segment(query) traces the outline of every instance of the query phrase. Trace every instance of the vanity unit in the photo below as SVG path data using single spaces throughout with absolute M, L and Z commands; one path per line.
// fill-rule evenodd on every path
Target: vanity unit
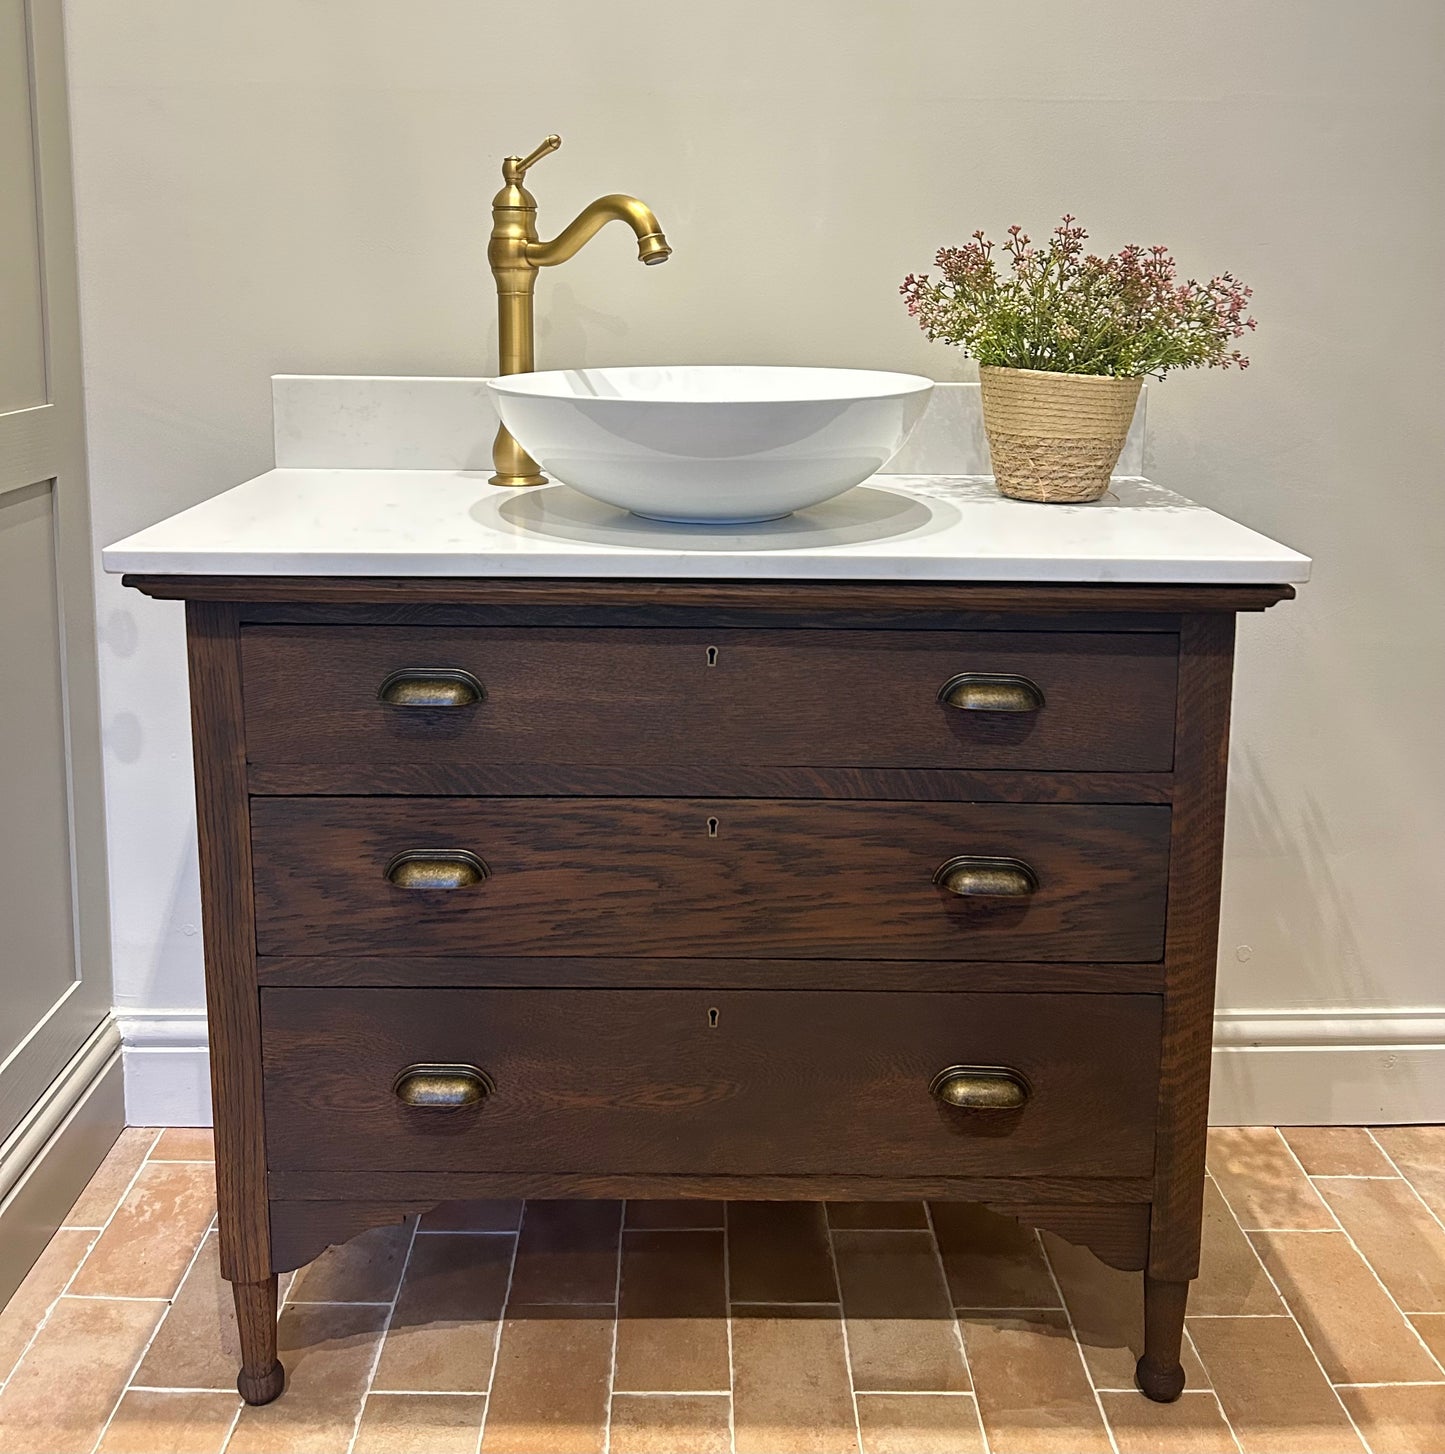
M 480 472 L 280 469 L 111 548 L 106 564 L 148 595 L 187 602 L 223 1267 L 234 1286 L 243 1342 L 242 1395 L 262 1403 L 282 1390 L 275 1340 L 277 1275 L 366 1228 L 458 1198 L 495 1197 L 964 1198 L 1056 1232 L 1119 1268 L 1143 1270 L 1147 1333 L 1138 1382 L 1156 1400 L 1178 1395 L 1184 1299 L 1197 1271 L 1235 617 L 1289 599 L 1305 558 L 1140 480 L 1098 505 L 1042 508 L 998 499 L 987 480 L 882 477 L 811 515 L 724 535 L 634 521 L 562 490 L 492 491 Z

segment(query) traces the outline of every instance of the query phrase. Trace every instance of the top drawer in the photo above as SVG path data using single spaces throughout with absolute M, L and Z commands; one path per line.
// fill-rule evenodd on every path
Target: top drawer
M 253 764 L 386 763 L 651 764 L 1167 772 L 1171 768 L 1178 637 L 1157 633 L 611 629 L 254 626 L 242 630 L 247 753 Z M 960 705 L 940 700 L 940 690 L 959 676 L 1024 679 L 1013 683 L 967 682 L 953 693 Z M 452 694 L 452 705 L 426 704 L 436 684 Z

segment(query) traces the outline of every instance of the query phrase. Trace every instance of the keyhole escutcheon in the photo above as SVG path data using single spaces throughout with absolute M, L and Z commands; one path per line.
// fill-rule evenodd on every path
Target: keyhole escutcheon
M 709 645 L 706 649 L 706 663 L 709 668 L 716 666 L 718 658 L 718 647 Z

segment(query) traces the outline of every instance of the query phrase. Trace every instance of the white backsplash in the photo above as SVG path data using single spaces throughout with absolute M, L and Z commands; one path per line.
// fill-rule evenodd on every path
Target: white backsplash
M 483 378 L 276 375 L 272 379 L 276 465 L 280 468 L 331 468 L 491 470 L 491 446 L 498 422 Z M 976 383 L 937 383 L 927 411 L 907 443 L 881 471 L 888 474 L 986 475 L 991 472 Z M 1147 386 L 1114 474 L 1124 478 L 1142 476 Z

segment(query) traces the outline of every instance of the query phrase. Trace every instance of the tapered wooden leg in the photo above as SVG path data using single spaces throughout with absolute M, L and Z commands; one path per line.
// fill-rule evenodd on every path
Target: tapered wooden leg
M 1144 1351 L 1136 1366 L 1136 1380 L 1141 1391 L 1150 1399 L 1159 1402 L 1174 1402 L 1183 1391 L 1185 1380 L 1180 1357 L 1189 1282 L 1159 1279 L 1146 1274 L 1144 1281 L 1145 1327 Z
M 277 1358 L 277 1330 L 278 1278 L 274 1275 L 258 1282 L 234 1282 L 233 1290 L 242 1354 L 242 1365 L 237 1382 L 238 1391 L 246 1403 L 256 1405 L 269 1403 L 281 1393 L 285 1379 L 285 1370 Z

